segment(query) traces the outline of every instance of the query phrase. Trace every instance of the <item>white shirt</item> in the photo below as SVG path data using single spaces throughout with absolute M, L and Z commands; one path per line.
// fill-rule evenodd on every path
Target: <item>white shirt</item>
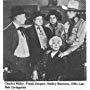
M 52 59 L 57 53 L 59 51 L 52 51 L 51 54 Z
M 16 29 L 20 27 L 20 25 L 19 25 L 15 22 L 13 20 L 12 24 L 13 23 L 16 28 Z
M 17 30 L 19 38 L 19 42 L 17 47 L 14 53 L 15 56 L 22 58 L 29 57 L 30 55 L 27 43 L 25 35 L 23 36 L 20 30 Z M 18 25 L 14 22 L 13 22 L 16 28 L 21 27 Z

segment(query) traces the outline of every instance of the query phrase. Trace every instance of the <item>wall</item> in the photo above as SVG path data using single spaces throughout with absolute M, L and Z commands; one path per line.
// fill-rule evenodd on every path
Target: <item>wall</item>
M 30 5 L 35 4 L 33 5 L 40 4 L 38 5 L 43 6 L 48 5 L 48 2 L 52 0 L 5 0 L 3 1 L 10 2 L 10 4 L 8 3 L 10 5 Z M 71 1 L 69 0 L 58 0 L 58 4 L 60 5 L 64 5 L 62 4 L 67 5 L 68 1 Z M 86 0 L 76 0 L 80 2 L 80 8 L 84 8 L 85 6 L 85 4 Z
M 48 4 L 48 0 L 5 0 L 3 1 L 10 2 L 11 5 L 33 5 L 31 4 L 37 5 L 35 4 L 47 5 Z

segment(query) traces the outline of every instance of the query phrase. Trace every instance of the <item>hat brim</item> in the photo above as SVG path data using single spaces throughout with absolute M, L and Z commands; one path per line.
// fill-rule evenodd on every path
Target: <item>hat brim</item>
M 67 11 L 79 11 L 79 9 L 72 8 L 68 8 L 68 9 L 65 10 Z

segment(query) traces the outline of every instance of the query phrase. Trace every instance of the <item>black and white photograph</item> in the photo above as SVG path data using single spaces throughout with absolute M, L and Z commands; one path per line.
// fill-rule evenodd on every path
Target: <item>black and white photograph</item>
M 3 0 L 3 80 L 6 81 L 87 81 L 87 54 L 87 43 L 86 22 L 86 0 Z

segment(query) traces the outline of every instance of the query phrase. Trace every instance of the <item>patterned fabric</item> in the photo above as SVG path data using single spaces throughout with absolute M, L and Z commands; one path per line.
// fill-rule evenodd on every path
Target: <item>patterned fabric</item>
M 54 27 L 51 26 L 49 22 L 46 26 L 46 27 L 50 28 L 50 29 L 52 32 L 53 34 L 55 30 L 55 35 L 59 36 L 63 38 L 63 36 L 65 33 L 65 29 L 63 25 L 64 24 L 58 23 L 56 23 L 58 24 Z
M 62 41 L 62 52 L 64 50 L 66 46 L 65 47 L 66 41 L 66 34 L 65 29 L 63 24 L 59 23 L 56 23 L 58 24 L 54 27 L 51 26 L 49 22 L 46 26 L 46 27 L 51 28 L 49 29 L 53 32 L 52 33 L 54 37 L 55 35 L 61 37 Z
M 41 47 L 43 50 L 47 48 L 47 37 L 42 27 L 41 26 L 37 27 L 36 25 L 36 31 L 39 38 L 40 43 Z
M 46 52 L 45 52 L 42 57 L 38 63 L 34 68 L 34 69 L 38 71 L 39 76 L 43 76 L 41 75 L 45 74 L 45 77 L 48 81 L 49 79 L 52 80 L 54 79 L 57 80 L 57 78 L 59 75 L 63 75 L 64 73 L 65 67 L 64 66 L 64 62 L 60 57 L 59 59 L 58 54 L 61 52 L 58 51 L 54 53 L 53 58 L 52 56 L 53 52 L 54 51 L 50 50 Z

